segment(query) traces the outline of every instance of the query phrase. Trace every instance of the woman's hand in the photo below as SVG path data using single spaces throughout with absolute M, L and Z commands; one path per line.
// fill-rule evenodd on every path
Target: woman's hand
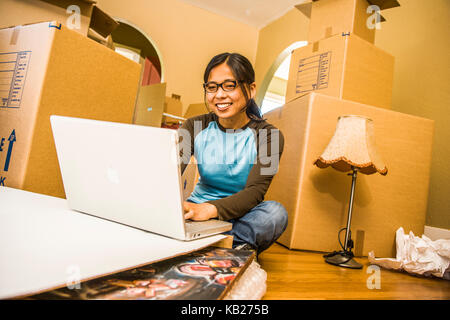
M 185 214 L 184 216 L 186 220 L 188 219 L 196 221 L 203 221 L 208 220 L 212 218 L 216 218 L 218 216 L 217 212 L 217 208 L 213 205 L 209 203 L 205 203 L 197 204 L 185 201 L 184 204 L 184 208 Z

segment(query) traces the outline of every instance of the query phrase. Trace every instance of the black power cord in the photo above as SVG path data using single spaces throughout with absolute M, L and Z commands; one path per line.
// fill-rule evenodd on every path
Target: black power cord
M 346 257 L 349 258 L 341 263 L 344 264 L 351 260 L 354 256 L 354 255 L 352 251 L 354 244 L 352 239 L 351 238 L 351 230 L 349 231 L 349 235 L 347 245 L 347 250 L 346 250 L 341 241 L 340 236 L 341 232 L 347 229 L 346 227 L 339 229 L 338 236 L 338 240 L 340 245 L 342 249 L 342 251 L 334 251 L 331 253 L 322 256 L 326 258 L 334 256 L 338 254 Z
M 342 243 L 340 239 L 340 233 L 348 228 L 345 227 L 341 229 L 340 230 L 338 234 L 338 240 L 341 247 L 344 251 L 352 251 L 353 247 L 354 249 L 354 244 L 352 239 L 351 238 L 351 230 L 348 231 L 349 233 L 347 244 L 347 250 L 345 250 L 344 245 L 343 247 Z

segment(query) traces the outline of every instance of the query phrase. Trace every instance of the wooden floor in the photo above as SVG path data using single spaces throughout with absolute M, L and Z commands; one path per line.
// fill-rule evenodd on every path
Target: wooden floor
M 356 270 L 338 267 L 324 263 L 323 253 L 308 252 L 288 249 L 278 244 L 274 244 L 259 256 L 258 261 L 261 266 L 268 274 L 267 285 L 267 291 L 263 299 L 272 300 L 282 300 L 325 299 L 369 299 L 373 300 L 380 299 L 400 299 L 404 300 L 417 299 L 421 300 L 438 299 L 450 300 L 450 281 L 441 279 L 413 276 L 403 272 L 392 271 L 381 268 L 379 272 L 379 289 L 369 289 L 367 282 L 372 287 L 376 285 L 374 273 L 367 258 L 355 258 L 359 263 L 363 264 L 363 269 Z

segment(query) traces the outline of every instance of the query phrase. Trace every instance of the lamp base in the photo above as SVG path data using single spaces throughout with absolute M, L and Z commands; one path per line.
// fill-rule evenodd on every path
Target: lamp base
M 342 267 L 354 269 L 361 269 L 363 265 L 357 262 L 353 259 L 353 254 L 350 252 L 342 251 L 336 252 L 336 251 L 332 253 L 327 255 L 324 255 L 325 261 L 326 262 L 330 264 Z

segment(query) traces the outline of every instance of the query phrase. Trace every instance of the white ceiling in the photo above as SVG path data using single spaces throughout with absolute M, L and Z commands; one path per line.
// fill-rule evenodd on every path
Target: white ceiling
M 290 10 L 294 8 L 295 5 L 305 2 L 307 0 L 179 0 L 220 15 L 255 27 L 259 29 L 265 26 L 271 22 L 282 16 Z

